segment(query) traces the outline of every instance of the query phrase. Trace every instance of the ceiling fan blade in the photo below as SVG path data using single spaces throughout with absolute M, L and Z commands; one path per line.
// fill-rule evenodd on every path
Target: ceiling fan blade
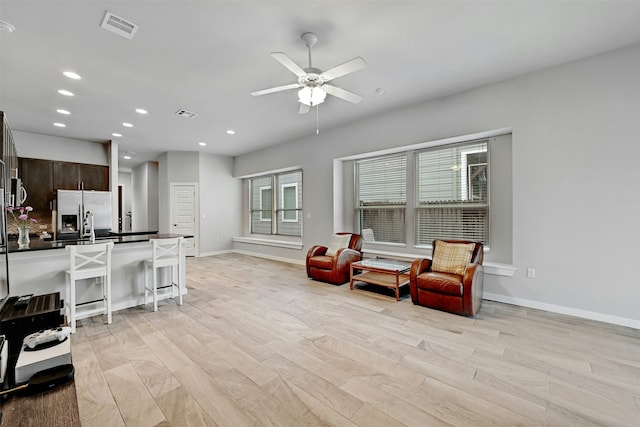
M 300 103 L 299 112 L 299 114 L 305 114 L 309 112 L 310 110 L 310 106 L 306 105 L 307 104 Z
M 345 75 L 359 70 L 363 68 L 367 65 L 363 58 L 360 57 L 356 57 L 342 64 L 332 68 L 322 73 L 321 76 L 324 77 L 325 81 L 329 81 L 334 79 Z
M 295 84 L 291 84 L 280 86 L 274 87 L 262 90 L 251 92 L 252 97 L 253 96 L 258 96 L 273 93 L 291 89 L 299 88 L 301 85 L 297 83 L 293 83 Z
M 355 104 L 359 103 L 362 99 L 362 97 L 352 92 L 343 89 L 333 85 L 325 84 L 321 87 L 329 94 L 344 100 Z
M 283 52 L 273 52 L 269 54 L 298 77 L 302 77 L 306 75 L 306 72 L 299 66 L 287 55 Z

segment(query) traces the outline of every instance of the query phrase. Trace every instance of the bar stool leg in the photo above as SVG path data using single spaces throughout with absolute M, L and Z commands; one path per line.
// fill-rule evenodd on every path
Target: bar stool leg
M 75 277 L 72 276 L 70 279 L 70 286 L 69 284 L 70 292 L 70 317 L 69 321 L 70 321 L 71 332 L 74 333 L 76 332 L 76 286 Z
M 158 277 L 157 268 L 153 267 L 152 268 L 152 272 L 153 282 L 152 287 L 153 285 L 153 298 L 154 312 L 158 310 L 157 297 Z
M 178 296 L 179 304 L 181 307 L 183 304 L 183 299 L 182 290 L 183 286 L 182 281 L 182 269 L 180 263 L 180 259 L 179 262 L 176 266 L 176 270 L 177 276 L 176 280 Z
M 107 317 L 107 323 L 110 324 L 112 323 L 112 317 L 111 296 L 111 277 L 109 274 L 106 278 L 106 295 Z
M 144 301 L 144 305 L 146 306 L 148 302 L 148 270 L 149 266 L 148 266 L 147 262 L 143 262 L 143 273 Z

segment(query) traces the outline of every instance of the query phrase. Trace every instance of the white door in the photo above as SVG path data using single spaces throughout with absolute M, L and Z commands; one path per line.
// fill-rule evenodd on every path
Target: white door
M 172 233 L 179 234 L 196 236 L 185 240 L 185 250 L 186 256 L 196 256 L 196 242 L 197 235 L 196 231 L 197 207 L 197 200 L 196 196 L 197 190 L 197 184 L 188 183 L 184 184 L 176 184 L 172 183 L 170 187 L 170 192 L 171 214 L 170 220 Z

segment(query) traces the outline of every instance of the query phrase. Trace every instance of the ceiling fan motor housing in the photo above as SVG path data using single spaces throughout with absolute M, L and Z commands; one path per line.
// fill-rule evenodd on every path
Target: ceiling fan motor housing
M 299 77 L 298 82 L 300 85 L 313 87 L 320 86 L 326 82 L 326 79 L 321 75 L 322 71 L 316 68 L 305 68 L 306 75 Z

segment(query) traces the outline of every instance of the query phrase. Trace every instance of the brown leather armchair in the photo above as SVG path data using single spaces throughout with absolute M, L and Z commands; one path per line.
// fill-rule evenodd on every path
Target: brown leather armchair
M 410 275 L 410 295 L 413 303 L 436 309 L 466 316 L 474 316 L 479 309 L 482 301 L 484 272 L 482 264 L 484 252 L 482 243 L 464 240 L 435 240 L 433 244 L 433 254 L 435 254 L 438 242 L 469 244 L 474 244 L 470 261 L 464 269 L 463 274 L 456 274 L 448 272 L 432 271 L 433 259 L 417 258 L 412 264 Z
M 307 277 L 317 280 L 337 285 L 344 284 L 350 280 L 350 263 L 361 260 L 362 237 L 358 234 L 346 233 L 335 233 L 338 235 L 351 235 L 348 247 L 338 249 L 334 255 L 326 255 L 328 246 L 316 245 L 309 249 L 306 258 Z

